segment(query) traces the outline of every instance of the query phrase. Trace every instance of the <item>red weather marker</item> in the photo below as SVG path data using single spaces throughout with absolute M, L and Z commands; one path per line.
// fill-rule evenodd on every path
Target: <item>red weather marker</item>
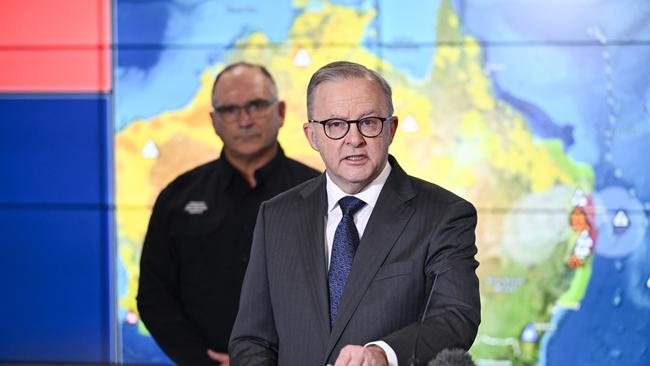
M 584 195 L 581 191 L 576 193 L 574 200 L 576 205 L 571 212 L 569 222 L 573 230 L 578 233 L 578 237 L 572 249 L 572 253 L 566 263 L 569 268 L 574 269 L 583 266 L 588 257 L 592 255 L 594 249 L 597 236 L 596 228 L 591 224 L 594 222 L 593 211 L 593 202 L 590 196 Z
M 595 243 L 598 237 L 598 231 L 596 225 L 594 225 L 595 221 L 595 215 L 593 201 L 591 195 L 584 196 L 584 204 L 575 206 L 570 215 L 570 224 L 574 231 L 579 233 L 585 230 L 587 231 Z
M 589 231 L 591 228 L 584 209 L 581 207 L 575 207 L 571 213 L 570 218 L 570 223 L 575 232 L 580 232 L 585 230 Z
M 112 89 L 111 74 L 111 6 L 109 0 L 2 0 L 0 4 L 0 92 L 108 92 Z
M 582 266 L 583 262 L 575 255 L 571 255 L 568 260 L 567 262 L 567 266 L 572 269 L 576 269 L 578 267 Z

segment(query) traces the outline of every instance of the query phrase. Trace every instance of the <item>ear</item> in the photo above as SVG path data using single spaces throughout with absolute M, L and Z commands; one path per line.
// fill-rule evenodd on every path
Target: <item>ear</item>
M 212 111 L 209 113 L 212 123 L 212 127 L 216 134 L 220 136 L 219 129 L 219 123 L 217 115 L 216 117 L 216 112 Z
M 317 140 L 318 137 L 316 135 L 317 131 L 314 128 L 313 123 L 311 123 L 307 122 L 303 124 L 303 129 L 305 136 L 307 139 L 310 145 L 315 151 L 319 151 Z
M 283 126 L 286 113 L 286 103 L 283 101 L 279 101 L 278 104 L 278 115 L 280 119 L 280 127 Z
M 389 144 L 392 143 L 393 140 L 398 126 L 398 118 L 397 116 L 393 116 L 391 121 L 389 123 L 390 131 L 390 135 Z

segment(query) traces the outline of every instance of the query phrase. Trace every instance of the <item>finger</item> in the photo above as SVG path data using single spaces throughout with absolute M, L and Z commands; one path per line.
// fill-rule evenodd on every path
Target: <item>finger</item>
M 348 353 L 351 356 L 347 364 L 349 366 L 359 366 L 366 365 L 365 360 L 367 351 L 365 347 L 359 346 L 349 346 Z
M 347 366 L 360 366 L 365 365 L 364 360 L 364 355 L 363 350 L 355 349 L 350 352 L 350 360 L 348 361 Z
M 374 354 L 372 354 L 369 352 L 368 352 L 364 354 L 364 359 L 361 365 L 364 366 L 377 366 L 382 365 L 376 358 Z
M 365 365 L 367 364 L 363 363 L 363 359 L 360 357 L 352 357 L 348 363 L 347 362 L 347 366 L 360 366 Z
M 340 352 L 338 357 L 337 358 L 334 366 L 348 366 L 348 362 L 350 361 L 351 356 L 349 350 L 349 349 L 346 345 Z
M 376 365 L 380 366 L 387 365 L 387 360 L 384 350 L 379 347 L 372 345 L 366 348 L 364 365 Z

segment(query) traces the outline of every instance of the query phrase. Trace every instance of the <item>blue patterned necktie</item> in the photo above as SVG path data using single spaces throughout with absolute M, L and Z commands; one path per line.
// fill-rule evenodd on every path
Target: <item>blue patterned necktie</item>
M 353 218 L 354 214 L 365 205 L 365 202 L 352 196 L 346 196 L 339 200 L 339 205 L 341 208 L 343 215 L 336 229 L 333 241 L 328 280 L 329 284 L 330 306 L 330 325 L 333 327 L 346 282 L 351 269 L 353 260 L 359 241 L 359 236 Z

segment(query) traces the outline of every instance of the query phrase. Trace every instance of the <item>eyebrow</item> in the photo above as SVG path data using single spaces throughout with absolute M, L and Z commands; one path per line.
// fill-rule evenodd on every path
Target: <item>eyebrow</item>
M 274 97 L 268 98 L 257 97 L 257 98 L 252 99 L 248 100 L 243 104 L 246 105 L 252 102 L 261 101 L 267 101 L 275 99 Z M 236 107 L 240 105 L 236 104 L 232 103 L 233 104 L 224 104 L 217 106 L 212 106 L 216 108 L 227 107 Z
M 361 119 L 369 116 L 373 116 L 377 115 L 376 110 L 372 109 L 371 109 L 364 112 L 359 115 L 358 119 Z M 332 114 L 328 117 L 331 119 L 332 118 L 342 119 L 345 120 L 345 118 L 338 115 Z

